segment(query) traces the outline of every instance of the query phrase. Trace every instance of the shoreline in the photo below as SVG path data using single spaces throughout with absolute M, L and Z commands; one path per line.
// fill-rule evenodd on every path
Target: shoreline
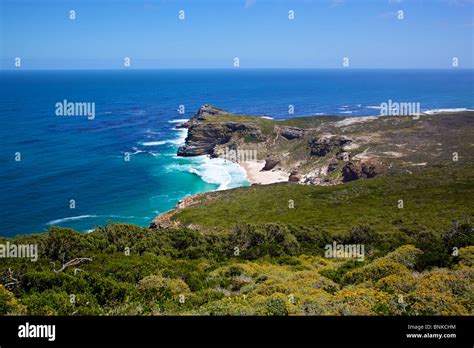
M 265 164 L 265 161 L 250 161 L 236 162 L 240 167 L 244 169 L 248 181 L 252 184 L 259 184 L 264 185 L 281 182 L 288 182 L 289 175 L 291 174 L 280 170 L 261 171 Z
M 251 161 L 233 162 L 243 169 L 245 173 L 247 181 L 252 185 L 255 184 L 265 185 L 282 182 L 288 182 L 289 180 L 290 173 L 280 170 L 274 169 L 267 171 L 261 171 L 265 164 L 265 160 L 258 160 L 256 161 Z M 371 115 L 369 116 L 339 116 L 342 120 L 335 122 L 339 126 L 347 126 L 355 123 L 370 122 L 384 115 Z M 421 112 L 419 116 L 432 116 L 442 114 L 469 112 L 474 110 L 467 108 L 439 108 L 437 109 L 429 109 Z M 185 136 L 181 135 L 179 138 L 180 142 L 177 145 L 183 145 L 188 135 L 188 129 L 184 128 L 174 128 L 174 130 L 181 131 L 185 130 Z M 170 120 L 169 123 L 180 123 L 184 124 L 191 119 Z M 207 182 L 202 176 L 198 174 L 202 180 Z M 315 117 L 310 115 L 302 117 Z M 317 115 L 320 116 L 329 116 L 327 115 Z M 217 158 L 224 159 L 218 156 Z

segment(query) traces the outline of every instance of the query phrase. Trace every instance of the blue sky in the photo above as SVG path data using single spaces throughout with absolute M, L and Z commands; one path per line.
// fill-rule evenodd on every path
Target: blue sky
M 14 57 L 21 57 L 23 69 L 118 69 L 123 67 L 124 57 L 131 57 L 131 68 L 232 68 L 234 57 L 240 57 L 240 68 L 341 68 L 343 57 L 349 57 L 350 68 L 451 68 L 452 58 L 457 56 L 460 68 L 474 68 L 474 0 L 156 0 L 0 0 L 0 62 L 3 69 L 14 69 Z M 71 9 L 76 11 L 76 20 L 70 20 L 68 14 Z M 295 11 L 295 20 L 288 20 L 288 10 Z M 185 20 L 179 20 L 179 10 L 185 10 Z M 397 19 L 398 10 L 403 10 L 404 20 Z

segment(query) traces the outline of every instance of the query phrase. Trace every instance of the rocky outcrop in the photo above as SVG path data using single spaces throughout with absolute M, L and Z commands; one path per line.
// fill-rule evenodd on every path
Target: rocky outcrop
M 220 116 L 228 114 L 228 113 L 221 109 L 220 109 L 208 104 L 203 104 L 199 109 L 192 119 L 201 121 L 205 120 L 209 117 L 216 116 Z
M 268 171 L 273 169 L 276 165 L 280 163 L 279 159 L 275 157 L 270 157 L 266 159 L 264 167 L 260 170 L 263 171 Z
M 330 151 L 336 148 L 340 149 L 344 146 L 349 144 L 353 141 L 343 136 L 330 136 L 332 137 L 315 138 L 311 139 L 308 143 L 310 150 L 312 156 L 322 157 L 327 155 Z
M 186 129 L 190 127 L 188 126 L 190 126 L 188 122 L 184 122 L 186 123 L 179 124 L 174 128 L 179 129 Z
M 293 182 L 297 183 L 300 182 L 300 178 L 301 179 L 296 170 L 295 170 L 291 172 L 289 177 L 288 180 L 289 182 Z
M 360 179 L 365 179 L 372 178 L 380 174 L 380 169 L 376 167 L 376 165 L 371 163 L 357 162 L 349 162 L 342 168 L 342 172 L 343 182 L 348 182 Z
M 212 117 L 228 115 L 223 110 L 210 106 L 206 104 L 201 107 L 196 114 L 186 123 L 188 130 L 188 134 L 185 140 L 185 145 L 178 149 L 178 156 L 186 157 L 204 155 L 214 155 L 214 148 L 218 145 L 226 144 L 231 140 L 233 136 L 239 136 L 250 137 L 256 139 L 263 139 L 262 131 L 255 123 L 249 122 L 216 122 L 212 121 L 208 122 Z
M 174 209 L 170 210 L 159 215 L 150 223 L 149 228 L 152 229 L 157 229 L 176 228 L 180 227 L 180 223 L 172 219 L 172 216 L 176 214 L 179 211 L 202 201 L 204 196 L 203 194 L 195 194 L 184 198 L 177 203 Z
M 345 151 L 341 151 L 336 154 L 336 159 L 342 161 L 349 161 L 351 156 L 350 152 Z
M 215 145 L 227 143 L 231 137 L 231 132 L 229 132 L 224 125 L 220 124 L 206 123 L 194 122 L 189 126 L 187 137 L 185 141 L 185 145 L 180 147 L 177 154 L 184 157 L 204 155 L 213 153 Z
M 305 133 L 306 132 L 302 129 L 295 127 L 282 127 L 280 130 L 280 135 L 289 140 L 298 139 L 303 137 Z
M 179 227 L 179 223 L 175 221 L 171 220 L 171 216 L 175 214 L 174 210 L 170 210 L 170 211 L 163 213 L 159 215 L 150 223 L 149 228 L 152 229 L 160 229 L 175 228 Z

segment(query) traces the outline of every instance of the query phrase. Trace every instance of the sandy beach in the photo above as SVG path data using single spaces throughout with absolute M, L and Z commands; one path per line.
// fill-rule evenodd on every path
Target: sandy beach
M 261 171 L 265 164 L 265 161 L 243 161 L 238 163 L 245 171 L 247 176 L 247 180 L 253 184 L 268 184 L 280 182 L 288 182 L 289 173 L 281 171 L 275 169 L 270 171 Z

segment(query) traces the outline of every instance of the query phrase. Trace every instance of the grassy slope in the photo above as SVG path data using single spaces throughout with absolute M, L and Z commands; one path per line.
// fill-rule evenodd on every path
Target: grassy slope
M 287 183 L 264 186 L 255 186 L 211 193 L 206 196 L 211 199 L 185 209 L 177 213 L 174 218 L 186 225 L 190 224 L 202 226 L 208 229 L 227 230 L 237 223 L 248 222 L 256 223 L 277 222 L 306 226 L 315 225 L 323 227 L 330 232 L 342 232 L 349 231 L 351 226 L 367 223 L 379 232 L 388 232 L 397 230 L 401 225 L 408 228 L 415 225 L 437 230 L 442 226 L 447 226 L 453 220 L 469 215 L 474 216 L 474 165 L 462 166 L 453 164 L 449 166 L 427 169 L 411 175 L 407 175 L 360 180 L 343 185 L 324 187 L 299 185 Z M 295 209 L 288 209 L 288 200 L 294 200 Z M 404 202 L 404 209 L 399 209 L 397 205 L 401 198 Z

